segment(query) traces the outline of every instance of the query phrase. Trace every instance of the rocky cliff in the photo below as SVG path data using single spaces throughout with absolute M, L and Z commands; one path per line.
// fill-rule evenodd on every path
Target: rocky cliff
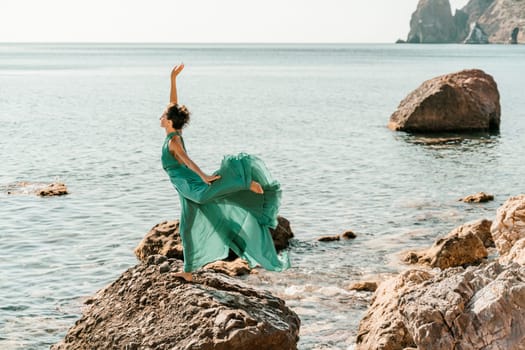
M 453 16 L 449 0 L 420 0 L 416 10 L 412 15 L 407 42 L 412 43 L 486 43 L 486 40 L 473 41 L 471 28 L 476 27 L 478 32 L 483 32 L 487 34 L 489 43 L 516 43 L 525 42 L 525 1 L 521 0 L 471 0 L 461 9 L 456 10 Z

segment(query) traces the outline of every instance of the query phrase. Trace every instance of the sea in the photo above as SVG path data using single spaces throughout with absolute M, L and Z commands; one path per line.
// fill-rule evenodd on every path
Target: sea
M 383 280 L 408 268 L 399 257 L 403 251 L 428 246 L 437 238 L 463 223 L 481 218 L 494 219 L 498 207 L 509 197 L 525 192 L 525 100 L 523 96 L 525 45 L 492 45 L 298 44 L 51 44 L 0 44 L 0 349 L 45 349 L 60 341 L 81 314 L 84 301 L 138 262 L 132 251 L 155 224 L 179 217 L 179 200 L 160 164 L 160 153 L 165 134 L 158 121 L 169 99 L 169 75 L 173 66 L 182 62 L 186 65 L 178 80 L 179 101 L 192 111 L 191 121 L 184 133 L 189 155 L 203 170 L 210 173 L 218 168 L 223 155 L 244 152 L 260 156 L 283 188 L 281 215 L 289 220 L 295 236 L 289 251 L 293 268 L 281 273 L 262 271 L 240 279 L 252 287 L 266 289 L 283 299 L 302 319 L 298 349 L 354 349 L 359 322 L 370 303 L 371 293 L 351 291 L 351 283 L 364 280 Z M 385 126 L 401 100 L 427 79 L 468 68 L 480 68 L 495 78 L 501 97 L 501 128 L 499 133 L 420 135 L 391 131 Z M 8 194 L 8 189 L 20 181 L 35 183 L 64 182 L 70 192 L 67 196 L 43 198 L 28 194 Z M 495 201 L 481 204 L 465 204 L 457 199 L 482 191 L 495 195 Z M 341 234 L 351 229 L 357 238 L 332 242 L 318 242 L 320 236 Z

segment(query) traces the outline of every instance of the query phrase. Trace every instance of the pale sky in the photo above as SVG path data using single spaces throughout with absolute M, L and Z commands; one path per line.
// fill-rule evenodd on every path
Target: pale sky
M 92 0 L 86 1 L 64 0 L 1 0 L 0 11 L 0 42 L 160 42 L 181 43 L 288 42 L 309 42 L 390 43 L 400 38 L 405 39 L 408 33 L 410 16 L 417 7 L 418 0 L 203 0 Z M 451 0 L 452 11 L 465 5 L 469 0 Z

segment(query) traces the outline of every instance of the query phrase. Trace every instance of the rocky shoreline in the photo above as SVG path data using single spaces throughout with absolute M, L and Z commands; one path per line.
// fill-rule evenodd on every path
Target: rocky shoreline
M 372 299 L 371 304 L 359 327 L 356 349 L 423 349 L 427 350 L 468 349 L 499 349 L 516 350 L 525 348 L 525 237 L 525 195 L 519 195 L 508 199 L 498 210 L 494 221 L 481 220 L 477 222 L 463 225 L 436 241 L 433 246 L 415 259 L 404 260 L 410 263 L 426 264 L 429 268 L 421 266 L 404 271 L 399 275 L 380 284 Z M 496 256 L 488 259 L 487 247 L 495 246 L 497 250 Z

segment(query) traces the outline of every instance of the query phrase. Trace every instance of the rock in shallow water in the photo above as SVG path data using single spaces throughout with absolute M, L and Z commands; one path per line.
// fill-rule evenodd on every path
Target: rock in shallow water
M 471 69 L 440 76 L 426 81 L 404 99 L 400 103 L 397 110 L 392 114 L 388 125 L 389 129 L 413 132 L 446 132 L 499 130 L 500 120 L 500 98 L 496 83 L 492 77 L 481 70 Z
M 180 261 L 169 259 L 170 271 L 161 273 L 158 265 L 140 264 L 127 270 L 113 283 L 99 292 L 90 301 L 82 316 L 68 332 L 63 341 L 53 346 L 52 349 L 196 349 L 204 350 L 279 349 L 296 349 L 300 324 L 298 316 L 285 305 L 284 301 L 265 291 L 258 291 L 226 276 L 209 271 L 200 271 L 194 274 L 194 283 L 187 283 L 173 276 L 176 271 L 181 271 L 182 265 Z
M 491 221 L 483 219 L 475 222 L 467 223 L 456 228 L 442 238 L 438 239 L 430 248 L 416 252 L 407 252 L 403 258 L 406 263 L 419 263 L 442 269 L 476 263 L 487 257 L 488 253 L 486 247 L 495 246 L 490 233 Z

